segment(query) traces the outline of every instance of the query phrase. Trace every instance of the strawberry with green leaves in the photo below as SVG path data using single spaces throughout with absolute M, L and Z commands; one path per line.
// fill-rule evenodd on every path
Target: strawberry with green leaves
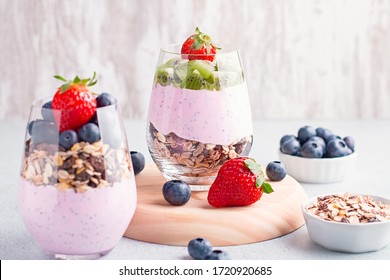
M 206 60 L 213 61 L 216 53 L 220 48 L 218 47 L 212 42 L 211 37 L 205 34 L 197 27 L 194 34 L 187 38 L 183 44 L 181 50 L 182 57 L 191 60 Z
M 97 106 L 95 97 L 89 88 L 97 83 L 95 71 L 92 78 L 80 79 L 77 75 L 73 80 L 69 80 L 57 75 L 53 77 L 64 82 L 64 84 L 59 87 L 53 98 L 52 104 L 52 108 L 59 111 L 54 113 L 54 117 L 61 132 L 67 130 L 76 130 L 90 120 L 94 116 Z
M 217 177 L 211 186 L 208 193 L 208 201 L 211 206 L 219 208 L 219 207 L 234 206 L 243 206 L 250 205 L 260 200 L 263 192 L 268 193 L 274 192 L 271 185 L 265 181 L 263 171 L 260 165 L 253 159 L 245 157 L 239 157 L 228 161 L 222 166 L 218 173 Z

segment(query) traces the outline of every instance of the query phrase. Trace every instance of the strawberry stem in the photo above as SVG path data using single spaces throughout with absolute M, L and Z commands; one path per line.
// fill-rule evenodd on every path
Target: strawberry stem
M 53 77 L 65 83 L 59 87 L 61 93 L 65 92 L 71 85 L 84 85 L 88 87 L 90 87 L 96 84 L 97 82 L 96 76 L 96 72 L 94 70 L 92 78 L 81 79 L 79 76 L 77 76 L 72 80 L 68 80 L 65 78 L 59 75 L 56 75 Z
M 192 37 L 194 40 L 193 45 L 192 43 L 191 48 L 198 50 L 204 45 L 206 45 L 207 54 L 209 54 L 211 51 L 211 47 L 212 45 L 215 49 L 220 50 L 221 48 L 217 46 L 213 43 L 211 38 L 210 36 L 205 34 L 201 31 L 199 27 L 196 27 L 195 32 L 195 33 Z

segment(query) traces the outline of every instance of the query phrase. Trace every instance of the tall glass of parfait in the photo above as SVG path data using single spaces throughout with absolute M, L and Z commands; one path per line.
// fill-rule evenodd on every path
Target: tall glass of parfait
M 241 156 L 247 156 L 251 150 L 253 139 L 253 133 L 251 111 L 246 81 L 240 57 L 238 50 L 226 48 L 219 49 L 213 45 L 209 36 L 204 34 L 197 29 L 195 34 L 189 37 L 183 45 L 177 44 L 169 45 L 161 49 L 154 78 L 148 113 L 147 132 L 147 142 L 150 153 L 159 170 L 167 180 L 179 179 L 189 184 L 192 190 L 207 190 L 214 181 L 219 169 L 227 160 Z M 201 44 L 201 51 L 196 47 L 196 43 Z

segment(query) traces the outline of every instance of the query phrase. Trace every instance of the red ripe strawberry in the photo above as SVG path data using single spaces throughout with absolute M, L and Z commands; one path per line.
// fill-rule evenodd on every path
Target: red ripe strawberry
M 183 58 L 187 58 L 190 60 L 206 60 L 213 61 L 217 50 L 221 49 L 214 44 L 209 36 L 201 32 L 198 26 L 195 30 L 196 33 L 187 38 L 183 44 L 181 49 L 181 53 Z
M 244 157 L 232 159 L 224 164 L 219 171 L 216 179 L 209 189 L 208 196 L 208 201 L 211 206 L 215 207 L 238 206 L 243 206 L 253 204 L 259 200 L 264 192 L 269 193 L 273 192 L 271 185 L 264 181 L 264 175 L 261 166 L 254 161 L 253 159 Z
M 54 76 L 55 78 L 65 82 L 54 95 L 52 103 L 52 108 L 60 111 L 60 113 L 54 113 L 55 120 L 61 132 L 65 130 L 71 129 L 75 130 L 90 120 L 95 113 L 97 105 L 95 97 L 88 87 L 92 86 L 97 83 L 95 71 L 92 78 L 85 79 L 81 79 L 77 76 L 72 80 L 67 80 L 60 76 Z

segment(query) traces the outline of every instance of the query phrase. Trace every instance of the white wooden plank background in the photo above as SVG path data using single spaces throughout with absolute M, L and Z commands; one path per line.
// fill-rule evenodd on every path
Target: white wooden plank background
M 57 87 L 56 81 L 51 77 L 55 74 L 71 76 L 76 74 L 89 75 L 95 70 L 99 73 L 99 83 L 94 90 L 112 92 L 120 101 L 124 117 L 145 119 L 147 112 L 154 70 L 160 46 L 175 42 L 182 42 L 198 25 L 221 44 L 234 44 L 239 47 L 245 67 L 254 119 L 349 118 L 390 118 L 390 1 L 372 0 L 260 0 L 160 0 L 64 0 L 0 0 L 0 120 L 27 118 L 30 104 L 36 98 L 52 95 Z

